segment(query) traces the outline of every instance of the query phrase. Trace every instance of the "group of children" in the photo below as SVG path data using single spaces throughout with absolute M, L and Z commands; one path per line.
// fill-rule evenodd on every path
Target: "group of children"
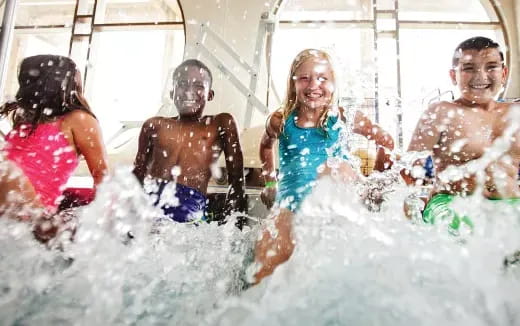
M 394 143 L 390 135 L 359 111 L 353 113 L 337 106 L 336 76 L 330 56 L 322 50 L 308 49 L 299 53 L 292 63 L 288 77 L 286 97 L 281 108 L 268 117 L 259 150 L 266 184 L 260 196 L 267 208 L 276 207 L 271 217 L 278 230 L 276 237 L 265 231 L 255 246 L 255 258 L 260 267 L 255 276 L 257 283 L 290 257 L 295 245 L 292 235 L 292 217 L 321 175 L 330 175 L 341 182 L 352 183 L 362 178 L 349 162 L 348 153 L 338 145 L 342 124 L 351 126 L 352 132 L 362 135 L 384 148 L 393 151 Z M 98 123 L 81 93 L 80 76 L 74 63 L 69 58 L 54 56 L 27 57 L 22 63 L 19 78 L 20 87 L 15 102 L 4 105 L 0 110 L 1 115 L 13 114 L 14 128 L 6 137 L 0 177 L 0 214 L 5 214 L 8 207 L 29 207 L 53 214 L 65 183 L 77 164 L 78 156 L 83 154 L 97 185 L 107 173 L 106 159 Z M 231 114 L 203 115 L 206 103 L 214 98 L 212 74 L 208 67 L 198 60 L 186 60 L 174 72 L 171 96 L 178 111 L 178 117 L 154 117 L 143 123 L 133 172 L 153 201 L 164 212 L 164 216 L 178 222 L 197 222 L 205 219 L 207 187 L 219 156 L 224 153 L 230 187 L 225 206 L 227 214 L 238 210 L 244 200 L 243 160 L 237 125 Z M 455 51 L 450 76 L 461 92 L 460 98 L 452 102 L 439 102 L 430 106 L 419 121 L 409 146 L 408 151 L 431 151 L 437 175 L 452 166 L 461 166 L 480 158 L 511 123 L 509 117 L 512 106 L 508 103 L 497 103 L 495 99 L 506 80 L 508 71 L 498 44 L 484 37 L 475 37 L 462 42 Z M 515 130 L 509 136 L 510 146 L 485 166 L 483 196 L 492 199 L 505 199 L 514 204 L 519 203 L 520 193 L 517 180 L 520 157 L 520 130 Z M 455 196 L 466 196 L 477 191 L 479 174 L 468 170 L 462 179 L 443 181 L 437 178 L 424 213 L 424 221 L 433 222 L 437 216 L 448 216 L 459 223 L 465 218 L 458 215 L 449 204 Z M 277 141 L 279 148 L 279 171 L 274 160 L 274 147 Z M 17 218 L 32 218 L 26 211 L 12 210 Z M 406 181 L 420 182 L 406 170 L 402 174 Z M 11 177 L 15 170 L 19 172 L 20 178 Z M 389 162 L 376 162 L 380 167 Z M 332 158 L 335 164 L 326 164 Z

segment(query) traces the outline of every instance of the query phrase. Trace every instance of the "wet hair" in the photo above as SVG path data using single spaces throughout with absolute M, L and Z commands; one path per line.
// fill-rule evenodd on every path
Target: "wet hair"
M 296 108 L 298 104 L 294 77 L 296 70 L 307 60 L 316 58 L 326 60 L 332 68 L 331 70 L 334 82 L 336 81 L 336 76 L 333 67 L 333 61 L 330 55 L 324 51 L 316 49 L 305 49 L 296 56 L 292 63 L 287 81 L 287 89 L 285 98 L 281 108 L 278 110 L 282 112 L 283 120 L 285 122 L 289 116 Z M 323 128 L 327 119 L 328 113 L 329 110 L 325 110 L 319 120 L 318 126 Z M 333 96 L 331 103 L 335 102 L 336 93 Z
M 499 52 L 502 64 L 504 64 L 504 57 L 503 53 L 500 48 L 500 45 L 496 42 L 488 38 L 480 36 L 476 36 L 478 37 L 473 37 L 466 40 L 459 44 L 455 50 L 452 60 L 452 67 L 456 67 L 458 65 L 459 61 L 462 56 L 462 52 L 466 50 L 475 50 L 480 51 L 488 48 L 497 49 Z
M 182 71 L 180 70 L 184 68 L 185 67 L 193 66 L 206 71 L 209 77 L 210 81 L 210 89 L 212 84 L 213 78 L 212 74 L 210 70 L 204 63 L 199 60 L 195 59 L 189 59 L 184 61 L 174 70 L 173 75 L 173 79 L 175 82 L 177 75 Z
M 7 116 L 12 114 L 12 122 L 15 127 L 21 123 L 29 123 L 33 129 L 38 124 L 54 120 L 55 118 L 76 110 L 82 110 L 95 117 L 82 93 L 82 87 L 78 69 L 73 60 L 67 57 L 55 55 L 38 55 L 24 58 L 19 67 L 18 79 L 19 87 L 14 101 L 5 104 L 0 107 L 0 116 Z

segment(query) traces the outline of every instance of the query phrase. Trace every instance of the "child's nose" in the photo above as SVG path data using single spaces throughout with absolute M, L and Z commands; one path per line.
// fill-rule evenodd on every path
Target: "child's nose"
M 310 77 L 309 83 L 309 87 L 317 87 L 321 85 L 321 79 L 320 81 L 319 77 L 312 77 L 311 79 Z
M 184 93 L 187 98 L 191 98 L 194 97 L 195 93 L 193 88 L 191 87 L 187 87 L 184 91 Z
M 488 78 L 488 71 L 484 68 L 481 68 L 477 69 L 476 73 L 478 80 L 487 80 Z
M 185 92 L 188 92 L 195 93 L 196 91 L 197 90 L 195 85 L 187 85 L 185 88 Z

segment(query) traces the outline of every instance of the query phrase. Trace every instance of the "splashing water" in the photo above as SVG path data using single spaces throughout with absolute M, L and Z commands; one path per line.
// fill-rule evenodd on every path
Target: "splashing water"
M 173 324 L 198 324 L 197 320 L 220 300 L 239 291 L 244 285 L 241 275 L 244 261 L 249 256 L 252 229 L 238 230 L 232 221 L 224 226 L 219 227 L 216 223 L 202 224 L 198 226 L 163 222 L 159 226 L 152 223 L 158 214 L 143 194 L 141 187 L 129 171 L 119 170 L 116 175 L 99 189 L 95 202 L 80 212 L 80 224 L 74 242 L 65 247 L 63 252 L 47 250 L 33 240 L 29 228 L 24 224 L 1 220 L 0 241 L 3 249 L 0 254 L 2 265 L 0 272 L 0 317 L 4 324 L 130 324 L 134 323 L 153 324 L 166 321 Z
M 504 269 L 504 258 L 520 248 L 519 228 L 520 210 L 505 207 L 498 211 L 481 203 L 471 212 L 478 222 L 473 234 L 464 238 L 455 238 L 449 235 L 445 223 L 435 226 L 417 225 L 404 221 L 400 211 L 405 191 L 396 191 L 379 214 L 369 213 L 358 200 L 346 202 L 345 198 L 357 198 L 354 190 L 347 186 L 338 184 L 330 179 L 321 180 L 294 220 L 296 245 L 292 258 L 259 286 L 243 293 L 239 299 L 233 298 L 222 304 L 222 308 L 208 318 L 209 322 L 224 325 L 299 325 L 303 324 L 330 325 L 517 325 L 520 321 L 520 310 L 517 303 L 520 298 L 519 272 L 513 268 Z
M 80 210 L 80 224 L 74 242 L 65 245 L 63 251 L 50 251 L 35 242 L 28 227 L 24 224 L 0 219 L 0 260 L 0 318 L 4 324 L 130 324 L 287 325 L 313 324 L 320 325 L 348 324 L 357 325 L 517 325 L 520 321 L 520 274 L 515 266 L 504 268 L 504 259 L 520 249 L 520 210 L 510 207 L 488 206 L 488 202 L 475 197 L 462 199 L 455 205 L 464 206 L 475 222 L 473 233 L 455 237 L 449 235 L 446 224 L 431 226 L 410 223 L 403 218 L 402 203 L 409 191 L 397 184 L 377 213 L 369 212 L 361 202 L 355 188 L 326 178 L 319 182 L 294 219 L 296 247 L 293 257 L 259 285 L 244 291 L 244 272 L 251 261 L 251 247 L 257 236 L 257 228 L 236 229 L 233 222 L 220 227 L 215 224 L 188 225 L 175 223 L 153 224 L 157 213 L 143 194 L 140 186 L 127 170 L 119 170 L 114 177 L 101 187 L 93 204 Z

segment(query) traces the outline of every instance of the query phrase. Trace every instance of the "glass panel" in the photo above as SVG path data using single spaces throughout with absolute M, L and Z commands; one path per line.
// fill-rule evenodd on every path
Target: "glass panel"
M 14 97 L 18 88 L 17 75 L 19 65 L 23 58 L 33 55 L 42 54 L 49 54 L 68 55 L 69 46 L 71 31 L 70 29 L 48 30 L 36 30 L 32 29 L 31 32 L 16 30 L 13 36 L 13 41 L 10 54 L 7 75 L 6 87 L 4 91 L 4 97 L 9 98 Z
M 421 1 L 413 0 L 399 0 L 399 20 L 429 21 L 457 21 L 466 22 L 498 22 L 498 19 L 489 0 L 459 0 L 455 1 L 451 0 Z
M 400 48 L 403 104 L 403 124 L 404 144 L 406 148 L 419 117 L 430 101 L 437 101 L 440 93 L 442 100 L 451 99 L 451 94 L 446 91 L 453 91 L 456 98 L 458 96 L 456 87 L 452 85 L 449 75 L 453 53 L 458 44 L 468 38 L 479 35 L 491 38 L 504 45 L 501 31 L 491 30 L 424 29 L 408 29 L 400 28 Z
M 176 0 L 100 0 L 97 7 L 95 23 L 115 23 L 150 22 L 182 22 L 182 15 L 180 9 Z
M 89 44 L 89 38 L 84 36 L 80 37 L 74 37 L 70 53 L 70 57 L 74 60 L 82 74 L 82 78 L 84 78 L 85 70 L 87 63 L 87 56 Z
M 78 15 L 92 15 L 93 13 L 94 1 L 92 0 L 78 0 Z
M 179 64 L 182 60 L 184 48 L 184 31 L 180 30 L 141 30 L 107 31 L 95 33 L 93 41 L 91 58 L 89 64 L 86 88 L 87 96 L 91 101 L 93 109 L 99 119 L 106 140 L 115 134 L 121 127 L 121 120 L 136 121 L 143 121 L 152 116 L 156 115 L 162 104 L 170 104 L 169 95 L 172 68 Z
M 396 20 L 393 18 L 381 18 L 383 19 L 378 18 L 377 21 L 377 30 L 380 31 L 395 31 L 396 29 Z
M 378 80 L 378 96 L 379 122 L 383 128 L 391 134 L 393 138 L 397 141 L 397 123 L 396 119 L 397 115 L 397 99 L 398 95 L 397 84 L 397 55 L 396 42 L 395 38 L 390 38 L 379 37 L 377 44 L 378 45 L 377 50 L 378 56 L 377 60 Z
M 84 18 L 79 18 L 77 19 L 74 33 L 75 35 L 80 34 L 90 34 L 92 27 L 91 29 L 92 18 L 90 17 L 86 17 Z
M 284 5 L 280 14 L 280 20 L 300 21 L 303 20 L 364 20 L 372 18 L 372 0 L 350 0 L 352 1 L 336 0 L 319 1 L 311 0 L 289 0 L 284 1 Z
M 16 26 L 34 26 L 57 25 L 63 25 L 68 26 L 72 25 L 76 1 L 72 0 L 21 0 L 18 4 L 15 22 Z
M 377 10 L 394 10 L 395 8 L 395 0 L 377 0 Z

